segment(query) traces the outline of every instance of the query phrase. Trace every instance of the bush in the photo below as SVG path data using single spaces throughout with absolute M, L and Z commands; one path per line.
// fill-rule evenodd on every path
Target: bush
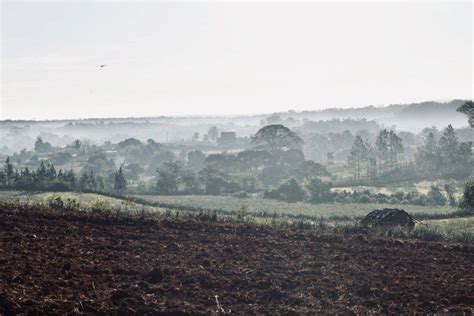
M 246 205 L 242 205 L 236 212 L 236 221 L 242 223 L 250 223 L 255 221 L 255 214 L 254 214 L 249 211 L 249 207 Z
M 267 191 L 264 194 L 264 198 L 268 198 L 280 200 L 285 201 L 290 203 L 304 200 L 306 194 L 301 187 L 296 181 L 295 179 L 291 179 L 286 183 L 282 184 L 279 188 L 275 190 Z
M 371 203 L 372 201 L 369 195 L 365 194 L 364 194 L 359 197 L 357 202 L 360 203 Z
M 310 202 L 315 203 L 317 203 L 332 202 L 333 198 L 331 191 L 332 184 L 330 183 L 326 183 L 317 178 L 311 180 L 309 184 L 307 185 L 307 189 L 310 195 Z
M 442 193 L 439 187 L 437 186 L 431 186 L 431 188 L 428 194 L 427 198 L 427 202 L 431 205 L 439 205 L 441 206 L 446 205 L 447 201 L 447 200 Z

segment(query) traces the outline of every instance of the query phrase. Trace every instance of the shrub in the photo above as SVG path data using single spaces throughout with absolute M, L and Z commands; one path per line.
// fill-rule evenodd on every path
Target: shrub
M 249 207 L 246 205 L 242 205 L 236 212 L 236 219 L 238 222 L 245 223 L 249 223 L 254 221 L 255 220 L 255 216 L 253 213 L 249 212 Z
M 310 202 L 315 203 L 331 202 L 333 200 L 333 196 L 331 192 L 332 183 L 326 183 L 317 178 L 311 180 L 309 184 L 307 185 L 307 189 L 310 195 Z
M 361 195 L 358 199 L 358 203 L 370 203 L 372 201 L 369 195 L 365 194 Z
M 293 202 L 302 201 L 305 197 L 305 193 L 301 187 L 296 181 L 295 179 L 290 179 L 289 181 L 281 185 L 278 189 L 264 192 L 264 198 L 270 198 L 284 201 L 289 202 Z
M 442 193 L 439 187 L 437 186 L 431 186 L 431 188 L 428 194 L 427 198 L 427 202 L 432 205 L 446 205 L 447 200 Z

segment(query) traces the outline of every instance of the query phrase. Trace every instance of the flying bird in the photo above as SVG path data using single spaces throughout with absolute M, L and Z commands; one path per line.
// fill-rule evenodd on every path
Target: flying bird
M 100 65 L 100 68 L 102 68 L 106 66 L 107 65 L 104 64 Z

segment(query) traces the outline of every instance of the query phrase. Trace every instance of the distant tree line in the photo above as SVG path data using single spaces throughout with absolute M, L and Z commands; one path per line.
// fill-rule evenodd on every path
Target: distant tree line
M 41 162 L 39 167 L 35 170 L 31 170 L 27 167 L 19 170 L 15 169 L 8 156 L 5 162 L 2 170 L 0 170 L 0 188 L 5 189 L 44 191 L 103 191 L 106 189 L 103 176 L 95 176 L 92 170 L 88 172 L 84 171 L 77 177 L 75 172 L 71 169 L 64 172 L 62 169 L 56 170 L 54 164 Z M 122 192 L 126 189 L 127 183 L 121 168 L 115 174 L 113 180 L 113 188 L 118 192 Z
M 380 193 L 374 193 L 368 190 L 358 191 L 333 191 L 331 182 L 325 182 L 318 178 L 311 180 L 304 185 L 299 184 L 295 179 L 291 179 L 274 190 L 268 190 L 264 192 L 264 198 L 274 199 L 289 202 L 308 202 L 316 204 L 323 203 L 331 203 L 335 202 L 342 203 L 372 203 L 395 204 L 402 204 L 442 206 L 445 205 L 455 206 L 458 204 L 454 195 L 454 188 L 451 184 L 446 184 L 443 189 L 437 186 L 432 186 L 427 194 L 423 194 L 416 190 L 408 192 L 397 192 L 392 194 Z
M 423 145 L 419 147 L 415 155 L 415 161 L 414 168 L 410 170 L 412 176 L 421 179 L 436 179 L 440 178 L 449 179 L 464 179 L 470 175 L 474 167 L 472 157 L 472 142 L 460 142 L 456 132 L 450 124 L 444 131 L 441 137 L 437 141 L 433 132 L 429 132 Z M 399 164 L 399 155 L 404 152 L 404 148 L 402 140 L 394 131 L 383 129 L 379 133 L 374 144 L 365 141 L 359 136 L 356 137 L 352 146 L 348 159 L 348 165 L 352 171 L 354 179 L 370 178 L 368 179 L 384 178 L 387 180 L 394 178 L 396 179 L 403 171 Z

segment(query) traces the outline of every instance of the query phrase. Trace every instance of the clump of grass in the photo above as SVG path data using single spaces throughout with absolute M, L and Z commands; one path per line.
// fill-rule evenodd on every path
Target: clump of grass
M 112 206 L 108 200 L 98 197 L 97 197 L 95 201 L 90 205 L 90 209 L 92 213 L 111 213 L 113 209 L 112 210 Z
M 255 222 L 255 215 L 254 213 L 249 211 L 249 209 L 248 205 L 241 205 L 241 206 L 235 213 L 235 220 L 240 223 L 251 223 Z
M 214 210 L 200 210 L 194 215 L 195 217 L 195 219 L 208 222 L 216 222 L 219 220 L 218 216 L 218 212 Z

